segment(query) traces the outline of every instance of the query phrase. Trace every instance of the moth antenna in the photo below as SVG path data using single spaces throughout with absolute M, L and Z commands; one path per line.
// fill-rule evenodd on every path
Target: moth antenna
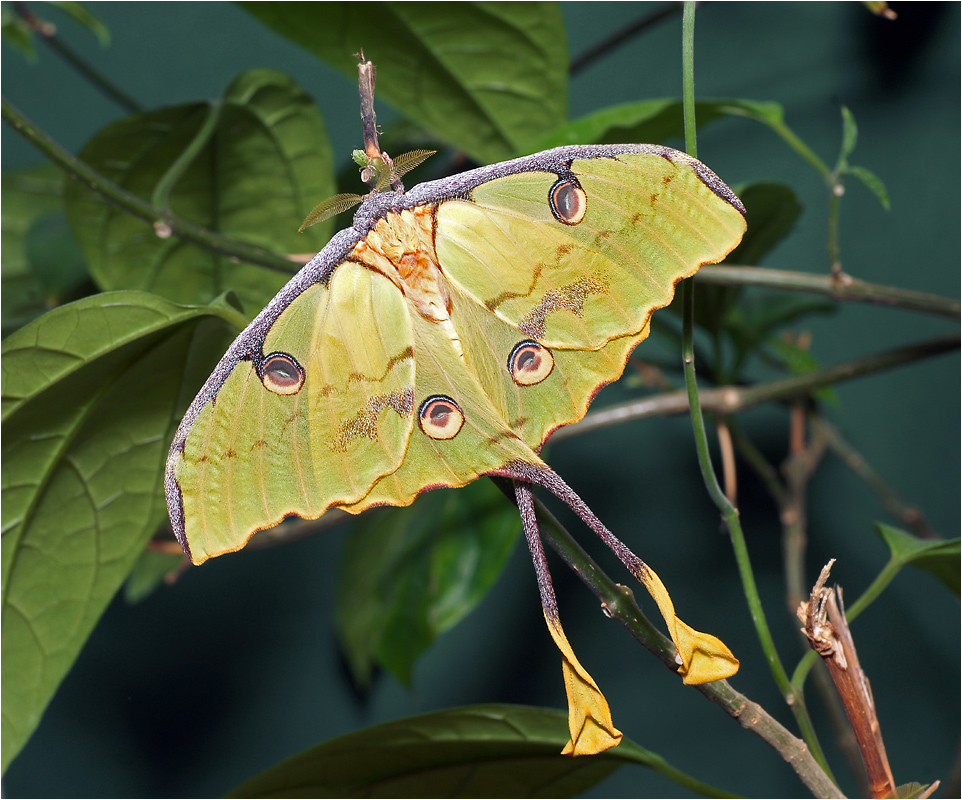
M 331 197 L 321 202 L 312 209 L 298 229 L 301 232 L 311 226 L 349 209 L 363 201 L 363 196 L 351 193 L 343 193 Z
M 434 150 L 428 150 L 421 149 L 410 151 L 402 154 L 393 159 L 393 178 L 398 179 L 421 164 L 428 158 L 438 152 Z

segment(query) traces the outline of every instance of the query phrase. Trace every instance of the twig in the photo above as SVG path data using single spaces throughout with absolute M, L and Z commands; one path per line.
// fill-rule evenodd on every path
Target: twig
M 16 2 L 12 5 L 18 14 L 30 26 L 33 31 L 55 51 L 108 97 L 132 114 L 141 111 L 140 105 L 81 58 L 58 37 L 54 26 L 43 22 L 36 17 L 23 2 Z
M 851 301 L 894 306 L 946 316 L 958 320 L 962 314 L 959 302 L 935 295 L 865 282 L 847 275 L 839 279 L 829 275 L 724 264 L 703 266 L 698 273 L 698 281 L 715 285 L 738 286 L 747 285 L 784 290 L 809 292 L 826 295 L 841 301 Z
M 844 463 L 868 484 L 879 496 L 883 507 L 905 525 L 913 530 L 920 538 L 929 539 L 939 538 L 926 522 L 921 510 L 902 501 L 897 494 L 840 433 L 837 428 L 821 418 L 812 422 L 818 426 L 830 449 L 838 455 Z
M 629 589 L 613 581 L 559 522 L 540 502 L 536 501 L 537 512 L 541 533 L 545 540 L 569 565 L 590 590 L 599 598 L 607 615 L 619 621 L 635 639 L 656 656 L 672 672 L 677 672 L 676 649 L 671 639 L 659 632 L 643 614 Z M 816 797 L 843 797 L 838 788 L 825 773 L 804 742 L 792 734 L 760 706 L 732 688 L 728 681 L 716 681 L 693 687 L 720 707 L 746 730 L 760 737 L 784 758 Z
M 226 237 L 154 206 L 117 185 L 68 152 L 35 126 L 3 97 L 2 102 L 2 118 L 68 175 L 84 184 L 108 202 L 129 213 L 152 224 L 159 235 L 166 236 L 172 235 L 219 253 L 253 264 L 287 274 L 293 274 L 296 265 L 285 256 Z
M 868 680 L 861 668 L 851 633 L 841 609 L 841 588 L 825 589 L 824 585 L 829 575 L 833 558 L 821 572 L 808 601 L 801 602 L 797 610 L 798 617 L 804 624 L 803 631 L 828 668 L 853 729 L 867 774 L 870 792 L 873 799 L 893 796 L 896 787 L 886 754 Z
M 825 438 L 815 433 L 807 443 L 805 439 L 806 413 L 799 403 L 793 403 L 791 417 L 791 445 L 789 455 L 780 469 L 785 478 L 785 492 L 780 505 L 780 517 L 783 527 L 783 552 L 788 610 L 794 611 L 805 596 L 805 553 L 807 545 L 807 488 L 809 481 L 824 453 L 826 446 Z
M 682 11 L 683 5 L 680 1 L 666 6 L 659 10 L 640 19 L 594 46 L 571 62 L 569 69 L 570 75 L 575 75 L 591 64 L 594 60 L 611 52 L 624 42 L 646 29 Z
M 819 388 L 959 349 L 960 337 L 955 334 L 865 356 L 824 369 L 779 381 L 747 387 L 737 386 L 726 386 L 700 392 L 702 409 L 723 414 L 733 414 L 762 403 L 788 399 L 811 392 Z M 611 406 L 602 410 L 590 413 L 577 423 L 560 429 L 552 435 L 551 441 L 555 442 L 613 425 L 644 417 L 680 414 L 688 412 L 688 396 L 684 389 Z
M 737 506 L 737 471 L 731 434 L 725 417 L 721 416 L 716 421 L 716 429 L 722 461 L 722 468 L 725 486 L 725 495 L 733 506 Z
M 372 159 L 377 159 L 381 157 L 374 106 L 374 97 L 376 78 L 376 69 L 371 61 L 364 59 L 363 50 L 358 55 L 361 61 L 358 65 L 360 103 L 365 154 Z

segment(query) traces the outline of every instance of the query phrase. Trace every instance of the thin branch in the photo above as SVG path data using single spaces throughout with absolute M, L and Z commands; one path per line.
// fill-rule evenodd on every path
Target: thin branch
M 835 366 L 779 381 L 752 386 L 728 386 L 702 391 L 700 397 L 702 408 L 723 414 L 732 414 L 766 402 L 789 399 L 837 383 L 957 350 L 960 345 L 959 334 L 944 337 L 861 357 Z M 616 405 L 588 414 L 579 422 L 561 429 L 552 434 L 551 441 L 555 442 L 602 428 L 640 418 L 688 413 L 688 398 L 686 390 L 678 390 Z
M 612 580 L 540 501 L 536 501 L 537 514 L 543 539 L 559 554 L 600 601 L 607 615 L 619 621 L 637 641 L 656 656 L 671 672 L 677 672 L 676 649 L 671 639 L 659 632 L 643 614 L 630 590 Z M 720 707 L 746 730 L 760 737 L 782 756 L 816 797 L 844 797 L 825 773 L 804 742 L 793 735 L 760 706 L 732 688 L 728 681 L 716 681 L 693 687 Z
M 574 75 L 581 71 L 597 59 L 608 54 L 629 39 L 660 22 L 681 12 L 683 7 L 681 1 L 667 5 L 659 10 L 640 19 L 611 36 L 605 39 L 572 61 L 569 68 L 569 74 Z
M 792 444 L 789 454 L 781 466 L 781 471 L 785 478 L 785 494 L 780 507 L 780 517 L 783 528 L 782 538 L 784 566 L 786 581 L 786 602 L 789 612 L 794 612 L 798 606 L 808 595 L 806 586 L 805 559 L 807 544 L 807 490 L 809 482 L 825 452 L 826 443 L 816 427 L 807 443 L 805 433 L 808 417 L 800 403 L 793 403 L 791 412 Z
M 719 447 L 722 459 L 722 465 L 725 487 L 725 494 L 732 506 L 737 506 L 737 492 L 738 488 L 737 477 L 737 470 L 731 433 L 728 427 L 727 419 L 722 415 L 716 421 L 716 429 Z
M 372 159 L 379 159 L 381 156 L 374 105 L 374 97 L 376 77 L 376 69 L 371 61 L 364 59 L 363 51 L 359 54 L 360 62 L 358 66 L 360 103 L 365 154 Z
M 804 624 L 804 631 L 814 651 L 820 655 L 828 668 L 855 735 L 868 778 L 871 798 L 893 797 L 896 788 L 882 738 L 879 722 L 867 678 L 860 666 L 854 641 L 842 610 L 841 588 L 824 589 L 834 558 L 823 569 L 807 601 L 801 602 L 797 610 L 798 617 Z
M 725 264 L 703 266 L 698 273 L 698 281 L 714 285 L 737 286 L 747 285 L 793 291 L 802 291 L 826 295 L 838 300 L 869 303 L 900 307 L 960 319 L 960 302 L 943 297 L 899 288 L 869 283 L 846 275 L 840 277 L 792 271 Z
M 68 175 L 84 184 L 108 202 L 129 213 L 152 224 L 159 236 L 175 235 L 202 247 L 253 264 L 290 275 L 296 271 L 297 265 L 284 256 L 228 238 L 152 205 L 114 183 L 68 152 L 34 125 L 3 97 L 2 102 L 2 118 Z
M 129 112 L 134 113 L 141 111 L 140 105 L 75 53 L 57 36 L 55 27 L 38 19 L 23 2 L 14 2 L 13 6 L 15 10 L 37 35 L 65 60 L 108 97 Z
M 843 462 L 861 478 L 878 494 L 883 507 L 922 539 L 938 539 L 938 535 L 929 527 L 920 509 L 903 502 L 899 496 L 840 433 L 837 428 L 820 417 L 812 422 L 818 426 L 830 449 L 841 458 Z

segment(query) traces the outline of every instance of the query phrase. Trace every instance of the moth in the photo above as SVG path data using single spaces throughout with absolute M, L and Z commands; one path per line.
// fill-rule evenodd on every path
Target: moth
M 373 192 L 363 201 L 349 229 L 341 231 L 296 275 L 236 339 L 188 409 L 171 446 L 164 480 L 173 531 L 194 563 L 241 548 L 256 531 L 275 525 L 289 515 L 315 519 L 331 507 L 357 513 L 376 505 L 407 506 L 425 489 L 462 486 L 484 474 L 513 481 L 536 563 L 540 549 L 530 496 L 531 485 L 542 485 L 573 507 L 597 532 L 601 523 L 538 455 L 551 431 L 581 419 L 599 388 L 621 376 L 630 353 L 648 335 L 651 313 L 671 303 L 677 281 L 693 275 L 701 265 L 720 261 L 738 244 L 746 227 L 744 206 L 727 186 L 700 161 L 661 145 L 566 146 L 420 185 L 407 192 Z M 556 621 L 557 611 L 539 574 L 548 625 L 569 666 L 577 663 Z M 618 553 L 647 587 L 652 572 L 609 533 L 630 557 Z

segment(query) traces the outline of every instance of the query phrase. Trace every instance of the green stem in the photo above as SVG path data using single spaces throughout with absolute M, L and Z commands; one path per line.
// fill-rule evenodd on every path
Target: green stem
M 723 106 L 724 113 L 734 116 L 739 116 L 751 119 L 767 126 L 783 139 L 787 145 L 813 166 L 826 181 L 830 180 L 831 172 L 827 166 L 784 122 L 781 118 L 771 114 L 762 113 L 758 110 L 740 105 Z
M 805 705 L 803 696 L 791 683 L 777 653 L 756 586 L 745 539 L 740 524 L 738 512 L 728 499 L 720 486 L 711 461 L 703 416 L 699 399 L 694 360 L 693 334 L 694 326 L 694 280 L 690 278 L 682 281 L 683 309 L 683 362 L 692 424 L 700 469 L 709 495 L 721 513 L 729 530 L 746 598 L 761 646 L 774 678 L 795 717 L 801 733 L 816 760 L 830 779 L 832 775 L 819 744 Z M 686 144 L 690 156 L 696 157 L 695 140 L 693 57 L 694 17 L 694 0 L 686 0 L 683 24 L 683 73 Z
M 948 336 L 868 355 L 824 369 L 767 384 L 751 386 L 724 386 L 702 392 L 699 399 L 705 409 L 722 414 L 733 414 L 762 403 L 808 394 L 817 389 L 912 362 L 958 350 L 960 345 L 959 334 Z M 687 390 L 679 390 L 616 405 L 590 413 L 579 422 L 561 429 L 552 434 L 551 441 L 555 442 L 602 428 L 640 418 L 685 413 L 690 409 Z
M 782 121 L 767 121 L 767 124 L 781 136 L 786 143 L 808 162 L 827 180 L 831 174 L 826 164 Z
M 843 189 L 837 172 L 832 172 L 828 178 L 828 184 L 830 195 L 830 200 L 828 218 L 828 236 L 827 247 L 831 277 L 838 279 L 842 274 L 842 267 L 840 259 L 838 241 L 838 221 L 840 209 L 840 202 Z
M 170 192 L 187 169 L 208 143 L 215 132 L 223 104 L 219 100 L 211 103 L 205 121 L 192 140 L 156 183 L 151 198 L 151 203 L 155 208 L 170 212 L 169 199 Z
M 290 275 L 296 271 L 298 265 L 282 255 L 223 236 L 156 207 L 123 189 L 68 152 L 35 126 L 3 97 L 2 102 L 2 118 L 68 175 L 84 184 L 111 204 L 154 225 L 159 234 L 172 235 L 219 253 L 250 263 Z
M 602 603 L 605 613 L 622 624 L 634 638 L 656 656 L 671 672 L 677 672 L 676 649 L 671 639 L 658 631 L 643 614 L 630 589 L 612 580 L 540 501 L 535 500 L 541 536 L 565 561 Z M 732 688 L 727 681 L 721 680 L 693 687 L 721 708 L 745 729 L 758 736 L 782 756 L 816 797 L 842 797 L 838 789 L 814 757 L 804 742 L 793 735 L 760 706 Z
M 695 4 L 694 0 L 684 0 L 683 23 L 682 62 L 683 84 L 683 108 L 686 150 L 690 156 L 697 159 L 697 149 L 694 80 L 694 36 Z
M 726 264 L 719 265 L 706 265 L 698 271 L 699 282 L 716 285 L 731 286 L 741 286 L 748 285 L 783 290 L 808 292 L 826 295 L 838 300 L 869 303 L 899 307 L 960 319 L 960 302 L 951 299 L 915 291 L 865 282 L 846 275 L 840 278 L 818 274 Z
M 32 14 L 24 3 L 18 2 L 13 4 L 16 11 L 47 44 L 65 60 L 107 96 L 130 113 L 137 113 L 141 111 L 140 105 L 124 92 L 112 84 L 109 80 L 88 64 L 62 42 L 53 30 L 52 26 L 43 23 Z

